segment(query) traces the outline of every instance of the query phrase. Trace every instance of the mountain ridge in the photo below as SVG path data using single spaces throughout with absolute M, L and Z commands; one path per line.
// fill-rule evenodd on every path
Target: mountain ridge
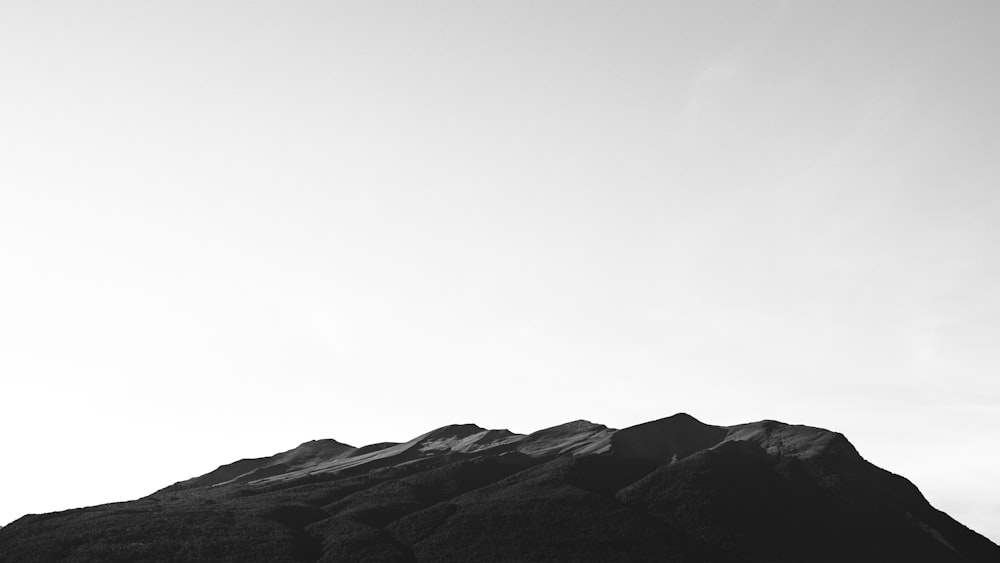
M 868 463 L 844 435 L 826 429 L 767 420 L 730 426 L 708 425 L 685 413 L 617 430 L 582 419 L 524 434 L 466 424 L 444 425 L 402 443 L 388 442 L 357 447 L 331 439 L 309 441 L 273 456 L 239 460 L 164 488 L 138 500 L 41 515 L 27 515 L 0 530 L 0 560 L 25 561 L 513 561 L 841 561 L 883 561 L 971 562 L 1000 560 L 1000 547 L 930 505 L 912 482 Z

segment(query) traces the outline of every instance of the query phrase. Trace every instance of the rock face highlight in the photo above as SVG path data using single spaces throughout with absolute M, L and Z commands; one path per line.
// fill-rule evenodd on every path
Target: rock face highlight
M 231 561 L 235 562 L 434 561 L 524 561 L 817 562 L 1000 562 L 1000 547 L 932 507 L 909 481 L 868 463 L 843 435 L 823 429 L 765 421 L 727 427 L 705 424 L 684 413 L 619 430 L 580 419 L 525 435 L 466 424 L 444 426 L 403 443 L 380 443 L 358 448 L 332 440 L 311 441 L 271 457 L 241 460 L 170 486 L 139 500 L 21 518 L 0 530 L 0 561 Z

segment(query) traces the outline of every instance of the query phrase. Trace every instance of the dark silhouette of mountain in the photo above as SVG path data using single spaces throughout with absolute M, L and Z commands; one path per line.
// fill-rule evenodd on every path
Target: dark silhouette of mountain
M 24 517 L 0 529 L 0 561 L 137 561 L 330 562 L 353 561 L 568 561 L 763 562 L 1000 562 L 1000 547 L 932 507 L 909 481 L 866 462 L 843 435 L 817 428 L 764 421 L 728 427 L 705 425 L 685 413 L 620 430 L 581 420 L 523 435 L 466 424 L 441 427 L 405 443 L 385 443 L 356 448 L 331 440 L 312 441 L 271 457 L 237 461 L 134 501 Z

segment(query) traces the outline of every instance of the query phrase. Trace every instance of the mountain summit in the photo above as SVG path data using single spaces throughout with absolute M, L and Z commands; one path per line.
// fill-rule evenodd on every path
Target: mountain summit
M 526 435 L 465 424 L 444 426 L 405 442 L 354 447 L 332 440 L 312 441 L 270 457 L 240 460 L 170 486 L 139 500 L 21 518 L 0 531 L 0 561 L 273 561 L 320 562 L 361 561 L 610 561 L 727 562 L 1000 562 L 1000 547 L 932 507 L 909 481 L 868 463 L 841 433 L 769 420 L 727 427 L 708 425 L 684 413 L 619 430 L 581 419 Z

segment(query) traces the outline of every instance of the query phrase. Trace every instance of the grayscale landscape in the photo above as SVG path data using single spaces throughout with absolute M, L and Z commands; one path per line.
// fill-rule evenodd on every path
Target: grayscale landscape
M 580 419 L 525 435 L 466 424 L 444 426 L 403 443 L 382 443 L 356 448 L 331 439 L 311 441 L 270 457 L 239 460 L 134 501 L 22 518 L 0 531 L 0 557 L 12 561 L 269 561 L 327 562 L 504 561 L 839 562 L 992 562 L 1000 559 L 1000 547 L 931 506 L 911 482 L 866 462 L 842 433 L 770 420 L 726 427 L 705 424 L 683 413 L 620 430 Z
M 5 0 L 0 9 L 0 561 L 660 560 L 669 561 L 995 561 L 1000 535 L 1000 136 L 1000 2 L 993 0 L 45 0 Z

